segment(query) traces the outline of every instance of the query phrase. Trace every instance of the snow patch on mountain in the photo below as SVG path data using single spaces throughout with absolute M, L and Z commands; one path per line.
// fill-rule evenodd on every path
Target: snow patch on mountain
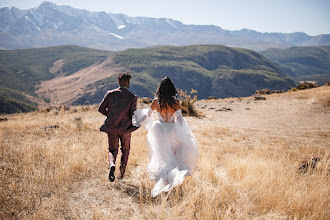
M 174 23 L 179 23 L 174 21 L 174 20 L 167 18 L 165 20 L 166 24 L 167 23 L 171 26 L 175 28 L 176 29 L 178 29 L 178 26 Z

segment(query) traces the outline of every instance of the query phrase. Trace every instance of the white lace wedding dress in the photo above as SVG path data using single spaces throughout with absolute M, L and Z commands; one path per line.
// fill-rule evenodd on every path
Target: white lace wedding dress
M 165 192 L 169 191 L 174 187 L 183 183 L 184 177 L 190 175 L 192 170 L 196 167 L 199 158 L 198 145 L 196 139 L 187 124 L 185 119 L 183 118 L 180 110 L 176 111 L 172 116 L 166 115 L 161 116 L 159 112 L 157 112 L 158 120 L 153 120 L 152 109 L 142 109 L 134 111 L 133 121 L 133 125 L 138 126 L 142 126 L 148 130 L 146 145 L 149 156 L 149 162 L 147 166 L 147 172 L 150 178 L 156 182 L 151 192 L 152 196 L 155 197 L 165 190 Z

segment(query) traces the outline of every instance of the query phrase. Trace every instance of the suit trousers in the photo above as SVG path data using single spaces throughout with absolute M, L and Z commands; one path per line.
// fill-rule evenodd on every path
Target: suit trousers
M 119 146 L 119 139 L 122 147 L 120 148 L 122 153 L 121 159 L 120 170 L 121 174 L 124 174 L 126 169 L 127 164 L 129 155 L 131 138 L 131 133 L 119 134 L 108 133 L 109 154 L 109 163 L 112 164 L 112 163 L 115 164 Z

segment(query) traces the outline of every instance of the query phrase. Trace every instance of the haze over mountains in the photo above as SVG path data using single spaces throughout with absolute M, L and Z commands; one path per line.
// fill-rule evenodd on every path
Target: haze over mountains
M 5 7 L 0 9 L 0 47 L 6 49 L 16 49 L 42 47 L 62 45 L 76 45 L 93 48 L 107 50 L 123 50 L 129 48 L 140 48 L 159 45 L 169 45 L 178 46 L 202 44 L 218 44 L 251 49 L 259 51 L 271 48 L 286 48 L 294 46 L 307 46 L 330 45 L 330 34 L 314 36 L 310 36 L 304 33 L 293 33 L 289 34 L 279 33 L 262 33 L 246 29 L 238 31 L 229 31 L 213 25 L 186 25 L 178 21 L 166 18 L 131 17 L 121 14 L 114 14 L 102 12 L 90 12 L 86 10 L 76 9 L 69 6 L 60 6 L 49 2 L 45 2 L 35 8 L 27 10 L 21 10 L 14 7 L 9 8 Z

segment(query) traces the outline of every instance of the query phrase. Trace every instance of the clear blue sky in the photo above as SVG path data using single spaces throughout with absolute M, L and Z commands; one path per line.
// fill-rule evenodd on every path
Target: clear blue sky
M 186 24 L 200 24 L 215 25 L 227 30 L 238 30 L 246 28 L 262 32 L 281 32 L 285 33 L 300 32 L 304 32 L 312 36 L 320 34 L 330 34 L 330 0 L 119 0 L 115 1 L 111 0 L 48 0 L 60 5 L 69 5 L 76 8 L 86 9 L 92 11 L 103 11 L 113 13 L 120 13 L 135 17 L 139 16 L 160 18 L 165 17 L 180 21 Z M 0 0 L 0 7 L 13 6 L 22 9 L 28 9 L 38 6 L 44 0 Z

